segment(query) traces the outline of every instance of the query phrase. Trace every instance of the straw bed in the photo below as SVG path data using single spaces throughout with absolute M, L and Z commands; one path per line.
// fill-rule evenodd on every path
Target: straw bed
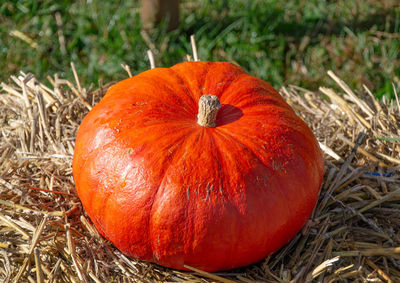
M 387 104 L 378 102 L 366 87 L 357 94 L 332 72 L 327 73 L 337 84 L 337 91 L 322 87 L 316 93 L 296 86 L 289 86 L 281 88 L 281 94 L 295 110 L 310 126 L 317 137 L 324 152 L 326 173 L 318 203 L 312 216 L 303 229 L 291 242 L 273 255 L 260 262 L 244 268 L 212 274 L 188 267 L 193 272 L 182 272 L 127 258 L 98 234 L 83 210 L 74 188 L 71 165 L 76 132 L 83 117 L 101 98 L 110 85 L 101 86 L 98 90 L 86 89 L 82 87 L 72 64 L 75 80 L 71 82 L 56 77 L 48 77 L 50 88 L 38 81 L 30 74 L 20 73 L 18 77 L 12 76 L 9 82 L 1 84 L 0 105 L 0 279 L 4 282 L 171 282 L 187 281 L 196 282 L 394 282 L 400 282 L 400 244 L 399 111 L 397 104 Z

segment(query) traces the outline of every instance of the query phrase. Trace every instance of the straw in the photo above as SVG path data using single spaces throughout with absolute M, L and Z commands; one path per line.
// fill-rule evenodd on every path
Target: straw
M 1 85 L 0 102 L 0 243 L 0 281 L 15 282 L 264 282 L 365 282 L 365 277 L 372 282 L 400 282 L 400 204 L 400 180 L 399 175 L 400 155 L 396 141 L 399 136 L 400 120 L 399 112 L 390 109 L 390 103 L 382 103 L 375 98 L 373 91 L 365 86 L 360 90 L 353 90 L 332 71 L 327 74 L 337 84 L 330 88 L 322 87 L 316 92 L 292 85 L 281 88 L 281 94 L 294 110 L 313 130 L 324 154 L 326 173 L 316 209 L 304 228 L 292 241 L 266 259 L 243 268 L 216 273 L 207 272 L 190 265 L 185 266 L 191 271 L 178 271 L 127 257 L 99 234 L 82 207 L 74 189 L 71 166 L 76 132 L 83 118 L 104 95 L 111 83 L 94 90 L 82 86 L 73 64 L 71 65 L 74 83 L 54 75 L 47 78 L 50 83 L 37 81 L 32 74 L 21 73 Z M 198 61 L 197 49 L 193 44 L 193 60 Z M 128 65 L 122 64 L 129 77 L 133 74 Z M 323 94 L 328 96 L 329 100 L 323 99 Z

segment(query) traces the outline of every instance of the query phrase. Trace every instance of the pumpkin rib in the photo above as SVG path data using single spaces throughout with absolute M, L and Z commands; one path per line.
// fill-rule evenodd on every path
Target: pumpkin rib
M 152 220 L 154 216 L 154 210 L 153 208 L 154 204 L 159 197 L 158 195 L 162 192 L 160 189 L 168 176 L 169 172 L 173 166 L 176 161 L 176 157 L 179 151 L 185 150 L 184 144 L 189 140 L 190 136 L 194 135 L 194 134 L 199 132 L 198 128 L 192 128 L 191 131 L 187 132 L 183 135 L 179 135 L 181 137 L 176 139 L 182 143 L 178 144 L 174 143 L 175 147 L 173 152 L 170 154 L 170 158 L 165 160 L 165 165 L 161 166 L 164 170 L 160 177 L 157 185 L 155 185 L 157 188 L 154 193 L 149 211 L 148 224 L 147 229 L 150 236 L 151 251 L 152 251 L 153 255 L 155 250 L 154 245 L 154 237 L 152 231 Z M 182 134 L 182 132 L 179 133 Z
M 92 206 L 88 207 L 88 203 L 84 202 L 84 206 L 85 210 L 88 214 L 94 223 L 96 227 L 100 230 L 101 234 L 108 239 L 108 235 L 105 232 L 105 228 L 103 225 L 101 220 L 104 219 L 106 211 L 105 206 L 106 208 L 106 202 L 109 198 L 112 193 L 109 189 L 108 191 L 102 191 L 101 196 L 103 199 L 102 209 L 97 209 L 93 206 L 97 203 L 94 201 L 89 202 Z M 91 160 L 91 156 L 93 155 L 97 156 L 96 153 L 102 151 L 100 152 L 104 152 L 104 149 L 107 148 L 108 144 L 94 150 L 90 153 L 88 159 L 82 162 L 82 168 L 84 168 L 83 173 L 86 173 L 84 171 L 87 167 L 87 161 Z M 78 184 L 85 183 L 82 181 L 78 178 L 85 178 L 84 174 L 74 178 L 76 178 L 76 183 Z M 79 186 L 77 186 L 77 190 L 80 195 L 81 199 L 84 198 L 81 191 L 82 188 Z M 101 215 L 98 215 L 99 211 Z
M 87 166 L 87 161 L 93 160 L 108 148 L 118 146 L 120 146 L 120 140 L 119 136 L 114 136 L 114 139 L 105 144 L 100 147 L 96 148 L 96 150 L 92 151 L 87 155 L 87 159 L 83 162 L 76 161 L 82 165 L 80 166 L 83 168 Z M 96 222 L 96 226 L 103 232 L 102 234 L 108 239 L 110 238 L 107 232 L 107 228 L 104 229 L 99 219 L 104 219 L 105 215 L 98 217 L 92 217 Z M 111 194 L 107 194 L 103 195 L 104 203 L 101 209 L 96 209 L 95 216 L 99 212 L 106 212 L 108 206 L 107 202 L 111 199 Z M 182 137 L 177 138 L 178 141 L 185 141 L 185 136 L 180 136 Z M 85 207 L 86 211 L 91 212 L 94 208 Z M 112 194 L 118 194 L 120 190 L 117 189 L 112 192 Z M 186 129 L 191 129 L 192 132 L 197 129 L 192 127 L 186 127 Z M 154 194 L 153 199 L 154 203 L 154 197 L 158 191 L 159 185 L 158 183 L 157 188 Z M 145 144 L 141 151 L 146 151 Z M 178 150 L 180 146 L 176 146 L 176 150 Z M 168 159 L 166 157 L 165 162 L 168 163 Z M 75 176 L 76 180 L 79 180 L 77 175 Z M 162 182 L 163 178 L 161 178 L 159 182 L 160 183 Z M 176 123 L 176 124 L 180 126 L 180 123 Z M 93 216 L 93 211 L 90 215 Z M 143 129 L 147 127 L 141 127 Z M 183 133 L 181 130 L 179 133 Z M 76 182 L 80 184 L 80 181 Z M 164 165 L 160 167 L 165 167 Z M 134 129 L 137 130 L 138 128 Z M 165 123 L 164 126 L 165 128 Z M 155 125 L 150 125 L 153 126 Z
M 240 91 L 240 88 L 236 87 L 239 85 L 240 87 L 242 83 L 247 79 L 248 79 L 249 75 L 245 73 L 242 73 L 235 78 L 235 80 L 231 81 L 228 86 L 224 89 L 220 98 L 221 100 L 225 100 L 225 96 L 232 97 L 230 96 L 235 96 L 235 94 L 240 92 L 240 94 L 241 93 L 240 98 L 243 98 L 243 92 L 241 92 Z M 250 92 L 251 88 L 247 88 L 246 86 L 246 92 Z M 260 86 L 253 86 L 256 88 L 261 88 Z M 264 89 L 264 88 L 261 89 L 265 90 Z
M 280 200 L 280 204 L 285 206 L 287 208 L 282 210 L 284 211 L 282 212 L 287 212 L 286 215 L 279 215 L 283 222 L 286 219 L 290 219 L 289 211 L 291 211 L 291 207 L 287 204 L 289 204 L 288 200 L 287 195 L 284 190 L 275 190 L 276 193 L 280 195 L 280 199 L 284 199 L 284 201 Z M 249 150 L 249 147 L 243 144 L 234 137 L 230 136 L 229 137 L 232 139 L 232 143 L 227 142 L 228 143 L 221 143 L 223 144 L 227 144 L 232 145 L 230 144 L 235 143 L 242 145 L 245 148 Z M 260 161 L 260 162 L 264 167 L 268 169 L 268 171 L 272 173 L 275 170 L 269 166 L 268 166 Z M 251 154 L 253 158 L 254 157 L 258 158 L 254 151 L 250 150 L 249 154 Z M 232 253 L 235 249 L 235 248 L 239 243 L 237 242 L 236 244 L 232 244 L 231 249 L 232 247 Z M 224 150 L 220 146 L 216 146 L 218 152 L 222 152 Z M 236 165 L 236 170 L 241 173 L 240 166 L 240 165 Z M 257 260 L 264 258 L 267 255 L 265 254 L 261 256 Z M 233 160 L 237 160 L 239 156 L 235 156 L 231 159 Z M 265 191 L 269 189 L 270 188 L 266 187 L 261 189 Z M 216 132 L 213 133 L 220 135 L 221 135 L 221 132 L 214 131 Z M 278 230 L 278 227 L 272 227 L 275 229 L 275 232 L 279 231 Z M 287 228 L 290 226 L 286 225 L 283 226 Z M 275 252 L 278 247 L 274 250 L 270 252 Z M 287 242 L 291 239 L 289 238 L 285 241 Z M 251 207 L 247 207 L 247 209 L 252 209 Z M 297 233 L 298 229 L 296 229 L 295 233 Z M 223 135 L 224 138 L 228 137 L 224 135 Z M 234 171 L 235 170 L 230 170 L 230 172 Z M 238 209 L 235 205 L 234 208 Z M 246 175 L 244 172 L 242 175 Z M 239 157 L 243 157 L 242 155 Z M 228 165 L 232 166 L 232 164 Z M 282 227 L 279 228 L 280 230 Z
M 226 174 L 226 172 L 223 172 L 221 165 L 225 163 L 222 152 L 221 146 L 217 146 L 217 142 L 215 140 L 215 135 L 219 136 L 220 139 L 221 135 L 221 131 L 213 131 L 210 137 L 213 141 L 215 145 L 216 153 L 216 161 L 220 170 L 219 172 L 221 176 L 227 175 Z M 235 242 L 231 244 L 229 254 L 234 255 L 235 255 L 235 250 L 238 245 L 239 245 L 240 238 L 236 237 Z M 238 204 L 231 201 L 233 200 L 229 199 L 228 198 L 229 204 L 230 202 L 232 208 L 234 208 L 236 213 L 235 215 L 239 215 L 241 214 L 240 210 L 242 210 L 236 205 Z M 240 171 L 240 166 L 236 163 L 235 162 L 236 169 L 239 173 Z M 224 194 L 221 192 L 222 196 L 221 196 L 223 200 L 225 198 Z M 235 218 L 235 220 L 236 226 L 238 222 L 238 218 Z M 237 160 L 234 156 L 231 160 Z M 231 152 L 227 150 L 226 150 L 225 152 Z M 239 232 L 241 231 L 236 231 Z
M 189 87 L 189 83 L 187 82 L 186 78 L 181 75 L 178 71 L 173 68 L 169 68 L 169 69 L 178 79 L 181 83 L 180 85 L 182 89 L 184 89 L 185 92 L 188 97 L 193 103 L 193 105 L 197 105 L 197 102 L 192 94 L 192 92 Z
M 274 105 L 293 111 L 290 107 L 281 97 L 277 91 L 273 89 L 271 85 L 257 78 L 252 77 L 246 73 L 242 73 L 244 74 L 239 75 L 235 81 L 226 88 L 220 98 L 225 103 L 232 104 L 240 108 L 246 108 L 247 104 L 251 104 L 259 106 L 266 102 L 267 105 Z M 235 99 L 233 102 L 228 98 L 232 98 Z M 229 96 L 226 99 L 225 96 Z
M 234 142 L 247 149 L 252 156 L 252 157 L 256 158 L 258 162 L 262 164 L 269 170 L 273 172 L 275 172 L 277 171 L 274 167 L 267 164 L 261 159 L 260 160 L 259 154 L 258 154 L 253 150 L 254 146 L 255 145 L 249 146 L 250 145 L 244 143 L 236 137 L 228 134 L 229 135 L 225 135 L 225 138 L 228 137 Z M 283 195 L 281 190 L 276 190 L 281 194 L 286 198 L 285 194 L 284 193 Z M 240 171 L 240 166 L 237 166 L 238 171 Z M 221 132 L 218 132 L 219 135 L 221 135 Z M 246 175 L 246 173 L 242 174 L 245 175 Z M 279 174 L 282 172 L 278 172 Z M 287 203 L 287 202 L 288 201 L 284 202 Z M 287 207 L 288 209 L 290 208 L 288 207 Z M 238 158 L 233 158 L 236 159 Z
M 253 108 L 257 108 L 258 111 L 266 111 L 262 109 L 265 108 L 278 108 L 286 110 L 290 110 L 287 106 L 277 99 L 271 96 L 267 96 L 267 95 L 261 97 L 257 97 L 253 95 L 251 95 L 251 91 L 257 91 L 257 90 L 256 87 L 255 89 L 251 89 L 247 92 L 245 93 L 241 92 L 242 97 L 243 97 L 247 96 L 247 100 L 244 99 L 240 102 L 235 104 L 235 106 L 239 108 L 243 111 L 249 110 Z M 261 90 L 263 89 L 258 89 L 258 91 Z
M 110 129 L 103 129 L 101 138 L 97 135 L 99 131 L 97 127 L 102 125 L 92 125 L 92 127 L 88 127 L 83 121 L 77 133 L 75 144 L 75 151 L 79 151 L 84 150 L 85 154 L 82 153 L 78 155 L 74 153 L 73 160 L 73 165 L 74 179 L 79 177 L 81 174 L 82 168 L 84 168 L 85 163 L 89 158 L 90 151 L 88 149 L 89 147 L 88 144 L 92 147 L 97 138 L 97 142 L 103 146 L 104 146 L 110 142 L 112 142 L 113 137 L 111 135 L 115 133 Z M 87 120 L 91 118 L 91 117 L 99 107 L 97 104 L 92 110 L 85 118 Z M 104 144 L 104 140 L 107 138 L 111 139 Z M 80 147 L 81 144 L 85 146 Z
M 237 215 L 239 215 L 238 211 L 236 207 L 232 205 L 234 203 L 230 200 L 225 200 L 224 196 L 223 198 L 219 197 L 221 198 L 217 198 L 217 201 L 223 203 L 227 202 L 229 205 L 229 209 L 228 207 L 222 210 L 224 211 L 228 209 L 231 211 L 230 215 L 233 213 L 232 209 L 235 209 Z M 212 136 L 207 129 L 201 129 L 201 130 L 197 132 L 197 135 L 210 140 L 210 144 L 214 144 L 213 143 L 211 136 Z M 176 162 L 180 160 L 178 159 L 174 159 L 171 163 L 163 178 L 166 179 L 169 174 L 170 170 L 174 168 Z M 183 209 L 185 213 L 187 213 L 189 208 L 194 206 L 192 197 L 190 200 L 191 201 L 187 201 Z M 181 237 L 183 246 L 187 246 L 187 242 L 193 242 L 193 236 L 189 236 L 192 238 L 188 238 L 185 235 Z M 188 221 L 186 220 L 191 218 L 184 218 L 185 220 L 185 227 L 180 230 L 187 231 L 185 230 L 189 231 L 193 230 L 191 229 L 186 228 L 191 225 L 190 222 L 186 222 Z M 206 234 L 204 235 L 208 237 L 210 236 L 206 229 L 202 232 Z M 215 160 L 212 162 L 218 165 L 218 161 Z M 180 148 L 184 150 L 184 146 L 183 144 Z M 217 175 L 213 175 L 217 180 L 218 176 Z M 194 249 L 193 245 L 189 250 L 193 250 Z M 155 218 L 153 217 L 154 213 L 152 211 L 152 219 Z M 233 254 L 233 249 L 231 245 L 230 247 Z M 218 152 L 218 148 L 215 148 L 215 151 Z M 161 198 L 156 196 L 155 199 L 159 199 Z M 174 155 L 176 156 L 181 157 L 179 154 Z M 182 194 L 186 193 L 184 192 L 186 191 L 182 190 Z M 152 241 L 154 244 L 154 237 Z M 154 246 L 153 245 L 153 250 L 155 250 Z M 186 139 L 189 140 L 191 139 Z M 215 171 L 210 171 L 213 172 Z
M 172 66 L 171 68 L 181 79 L 184 83 L 185 87 L 187 88 L 195 103 L 194 103 L 196 107 L 193 111 L 197 111 L 197 102 L 202 94 L 207 94 L 203 92 L 204 82 L 211 66 L 213 65 L 213 63 L 204 61 L 197 61 L 197 69 L 189 68 L 190 69 L 184 67 L 190 62 L 186 62 Z
M 171 78 L 171 74 L 178 82 L 182 82 L 181 76 L 177 75 L 175 71 L 169 68 L 160 68 L 159 71 L 160 74 L 154 75 L 156 74 L 152 73 L 148 83 L 148 85 L 154 85 L 158 87 L 163 87 L 168 93 L 168 98 L 172 99 L 173 98 L 179 98 L 182 103 L 183 104 L 179 105 L 174 101 L 169 101 L 164 104 L 170 107 L 178 107 L 181 112 L 182 110 L 190 116 L 196 109 L 197 104 L 193 97 L 188 93 L 187 84 L 178 84 L 181 91 L 182 92 L 178 92 L 177 89 L 176 84 L 173 84 L 165 78 Z M 162 101 L 156 92 L 155 97 L 156 102 L 162 102 Z M 172 84 L 175 87 L 171 87 Z M 148 94 L 146 91 L 146 95 Z
M 190 136 L 195 135 L 201 136 L 203 133 L 203 131 L 197 129 L 186 135 L 179 147 L 177 147 L 174 153 L 174 158 L 171 159 L 166 168 L 158 186 L 157 192 L 154 196 L 151 208 L 149 215 L 149 223 L 148 227 L 149 231 L 151 248 L 155 262 L 161 260 L 157 257 L 161 257 L 157 253 L 158 248 L 156 246 L 155 241 L 155 237 L 160 236 L 159 232 L 157 233 L 153 233 L 153 230 L 157 231 L 158 229 L 154 225 L 159 225 L 159 221 L 152 223 L 157 219 L 156 214 L 153 208 L 155 203 L 161 199 L 165 193 L 165 191 L 169 191 L 171 185 L 170 183 L 168 187 L 167 179 L 174 168 L 174 166 L 179 160 L 177 157 L 179 151 L 185 151 L 186 147 L 184 146 L 191 140 Z M 186 202 L 185 208 L 183 210 L 185 213 L 188 209 L 189 202 Z M 190 231 L 190 227 L 186 227 L 181 230 L 186 231 Z M 185 241 L 185 236 L 182 236 L 182 240 Z M 191 224 L 186 222 L 186 226 Z M 182 231 L 183 235 L 186 234 Z
M 268 127 L 268 131 L 275 129 L 279 130 L 283 136 L 285 132 L 281 129 L 286 128 L 287 132 L 295 133 L 295 136 L 300 137 L 300 141 L 304 139 L 308 141 L 308 144 L 314 144 L 313 140 L 311 137 L 312 132 L 310 131 L 306 134 L 303 133 L 305 124 L 302 120 L 300 124 L 296 118 L 295 120 L 295 115 L 292 111 L 288 112 L 286 108 L 281 108 L 287 113 L 278 113 L 273 115 L 286 115 L 286 118 L 290 112 L 292 118 L 291 118 L 286 121 L 281 120 L 277 120 L 276 117 L 268 117 L 267 121 L 264 126 Z M 247 126 L 246 130 L 251 128 L 258 129 L 253 132 L 255 135 L 250 140 L 248 131 L 239 131 L 242 125 L 235 125 L 235 127 L 233 126 L 220 127 L 219 130 L 224 132 L 232 137 L 232 133 L 239 136 L 255 145 L 258 142 L 262 142 L 265 140 L 265 136 L 261 137 L 259 135 L 260 132 L 258 124 L 251 127 Z M 259 119 L 248 119 L 241 121 L 241 123 L 252 124 L 256 121 L 262 123 L 263 120 Z M 312 154 L 312 151 L 307 150 L 310 148 L 305 148 L 300 152 L 305 152 L 308 154 Z M 293 139 L 293 144 L 295 144 L 297 150 L 299 146 L 298 141 Z M 245 113 L 244 117 L 245 116 L 259 114 L 257 113 Z M 263 114 L 261 111 L 260 116 L 264 119 L 266 118 L 265 114 L 261 116 Z M 269 120 L 273 120 L 275 124 L 270 124 Z M 278 107 L 273 106 L 274 110 Z M 265 152 L 266 148 L 262 150 Z M 312 161 L 312 158 L 308 159 Z
M 203 88 L 207 89 L 207 94 L 217 95 L 222 101 L 224 95 L 227 91 L 230 88 L 240 80 L 243 75 L 246 75 L 246 72 L 240 67 L 234 65 L 234 71 L 231 64 L 224 62 L 217 62 L 210 66 L 209 70 L 206 75 L 205 82 L 207 82 L 202 84 Z M 223 72 L 221 75 L 221 68 Z
M 115 100 L 125 100 L 134 102 L 133 98 L 145 100 L 147 104 L 156 103 L 154 104 L 163 105 L 169 107 L 179 107 L 180 113 L 186 113 L 186 117 L 190 116 L 196 109 L 196 103 L 190 95 L 188 95 L 187 90 L 179 83 L 181 80 L 179 76 L 176 76 L 172 69 L 166 68 L 157 68 L 142 73 L 134 77 L 125 80 L 110 88 L 109 93 L 104 97 L 100 103 L 108 103 L 113 104 Z M 129 91 L 123 90 L 124 84 L 135 85 L 130 87 Z M 171 85 L 177 86 L 178 84 L 179 88 L 172 88 Z M 169 98 L 168 102 L 165 102 L 165 98 Z M 131 96 L 130 93 L 135 93 L 135 96 Z
M 272 167 L 271 167 L 267 164 L 265 164 L 263 160 L 259 158 L 259 154 L 256 153 L 252 148 L 245 144 L 238 138 L 234 136 L 229 133 L 226 133 L 226 131 L 224 131 L 224 134 L 230 138 L 234 142 L 240 145 L 244 148 L 248 149 L 255 158 L 257 158 L 258 161 L 269 168 L 274 171 L 276 171 L 277 170 Z M 220 134 L 222 133 L 220 132 L 219 132 Z M 245 137 L 245 135 L 242 136 Z
M 159 166 L 165 170 L 160 174 L 157 182 L 151 186 L 155 188 L 151 197 L 149 197 L 149 207 L 148 209 L 149 213 L 147 223 L 147 235 L 149 235 L 149 245 L 147 248 L 152 255 L 151 259 L 148 260 L 154 260 L 153 255 L 154 250 L 152 246 L 153 239 L 152 235 L 151 226 L 152 213 L 154 204 L 160 191 L 160 188 L 165 179 L 167 175 L 168 169 L 171 164 L 171 160 L 168 158 L 164 158 L 163 165 Z M 174 148 L 173 152 L 171 152 L 169 157 L 173 159 L 176 154 L 182 146 L 185 141 L 185 137 L 181 137 L 176 139 L 182 143 L 180 144 L 174 143 Z M 113 192 L 113 195 L 118 195 L 123 188 L 116 186 L 116 188 Z M 145 145 L 143 151 L 150 151 L 149 147 Z M 113 199 L 110 195 L 106 200 L 107 202 Z M 103 209 L 107 211 L 107 204 Z M 152 159 L 152 157 L 148 154 L 148 158 Z M 144 160 L 147 161 L 149 160 Z
M 244 131 L 242 132 L 238 131 L 238 135 L 242 138 L 235 137 L 232 132 L 230 132 L 226 129 L 219 129 L 222 130 L 217 133 L 220 134 L 223 132 L 233 139 L 236 143 L 240 144 L 244 147 L 251 151 L 252 155 L 262 164 L 274 172 L 276 172 L 279 176 L 283 175 L 281 171 L 270 164 L 265 162 L 263 158 L 260 158 L 260 154 L 262 155 L 265 154 L 265 150 L 263 148 L 261 153 L 256 152 L 254 149 L 257 145 L 257 143 L 251 139 L 246 135 Z M 315 164 L 314 160 L 311 155 L 312 150 L 309 148 L 305 148 L 300 151 L 308 156 L 301 156 L 302 161 L 306 164 L 310 161 L 312 161 L 314 171 L 317 172 L 318 168 L 313 164 Z M 300 186 L 301 190 L 301 194 L 298 194 L 303 196 L 307 195 L 307 188 Z M 287 197 L 286 193 L 283 195 L 286 200 L 286 203 L 292 203 L 287 201 Z M 298 135 L 307 137 L 298 131 L 296 131 Z M 323 175 L 322 173 L 319 179 L 322 180 Z M 295 151 L 299 151 L 296 147 Z M 288 166 L 290 167 L 290 163 Z M 277 190 L 280 191 L 282 190 Z
M 246 135 L 244 131 L 237 131 L 237 132 L 232 129 L 219 129 L 230 136 L 243 146 L 252 151 L 252 152 L 259 162 L 263 164 L 275 172 L 279 175 L 283 175 L 281 169 L 285 169 L 283 168 L 275 167 L 265 162 L 265 158 L 260 157 L 268 153 L 268 149 L 266 149 L 259 147 L 263 150 L 259 153 L 253 150 L 257 145 L 257 141 L 251 139 Z M 305 164 L 313 164 L 314 170 L 316 173 L 318 168 L 315 166 L 316 162 L 314 157 L 312 153 L 314 150 L 309 147 L 301 148 L 297 141 L 310 138 L 309 136 L 304 134 L 300 131 L 291 127 L 287 127 L 288 131 L 297 133 L 294 135 L 298 138 L 290 137 L 293 141 L 292 145 L 293 144 L 297 146 L 293 150 L 293 155 L 295 151 L 297 157 L 301 152 L 301 158 Z M 282 125 L 271 126 L 272 130 L 273 128 L 281 130 L 282 129 Z M 260 137 L 256 138 L 262 141 L 265 140 Z M 303 189 L 302 195 L 306 195 L 306 193 Z M 234 136 L 234 134 L 239 136 L 240 138 Z M 289 167 L 291 161 L 287 161 L 289 162 Z M 283 135 L 285 133 L 280 133 Z M 324 176 L 321 174 L 322 177 L 320 179 Z
M 115 140 L 115 139 L 106 143 L 87 153 L 86 158 L 87 159 L 81 160 L 83 159 L 74 161 L 75 166 L 73 167 L 79 166 L 80 169 L 76 170 L 75 168 L 75 174 L 74 179 L 79 181 L 74 182 L 78 184 L 81 183 L 80 178 L 85 178 L 85 176 L 81 174 L 83 168 L 86 168 L 87 164 L 87 162 L 91 162 L 92 158 L 98 156 L 99 152 L 104 152 L 104 150 L 112 144 Z M 88 210 L 92 211 L 92 207 Z M 79 192 L 79 186 L 77 186 L 78 190 Z M 89 209 L 84 209 L 87 210 Z

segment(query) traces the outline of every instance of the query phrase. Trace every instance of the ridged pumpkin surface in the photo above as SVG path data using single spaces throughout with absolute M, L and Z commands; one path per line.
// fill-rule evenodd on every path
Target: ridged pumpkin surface
M 243 69 L 229 63 L 185 62 L 169 68 L 156 68 L 120 82 L 109 89 L 105 96 L 84 119 L 77 134 L 73 164 L 73 173 L 78 194 L 87 213 L 98 230 L 120 250 L 131 257 L 154 262 L 173 268 L 182 269 L 184 264 L 209 271 L 224 270 L 246 265 L 262 259 L 290 241 L 301 228 L 314 209 L 323 176 L 323 157 L 313 133 L 269 84 L 245 73 Z M 218 111 L 216 128 L 206 128 L 197 124 L 198 100 L 204 93 L 218 96 L 223 107 Z

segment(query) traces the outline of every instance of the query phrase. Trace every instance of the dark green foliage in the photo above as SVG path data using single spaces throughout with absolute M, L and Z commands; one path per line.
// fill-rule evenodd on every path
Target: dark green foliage
M 206 0 L 200 1 L 182 1 L 180 29 L 167 34 L 163 26 L 150 35 L 150 40 L 157 50 L 155 54 L 157 66 L 167 67 L 186 59 L 186 54 L 191 53 L 189 35 L 196 34 L 200 58 L 204 60 L 225 60 L 238 63 L 249 72 L 270 82 L 275 86 L 283 84 L 295 84 L 315 90 L 319 85 L 331 83 L 325 71 L 331 69 L 354 88 L 360 89 L 364 83 L 379 96 L 392 96 L 391 82 L 399 80 L 400 72 L 400 6 L 394 1 L 356 0 L 312 0 L 306 1 L 288 0 L 284 1 L 270 0 L 261 1 L 231 0 Z M 21 70 L 34 73 L 42 78 L 57 72 L 63 77 L 72 78 L 69 62 L 74 62 L 83 84 L 97 83 L 99 79 L 104 81 L 119 80 L 126 76 L 120 65 L 123 61 L 130 65 L 133 72 L 138 73 L 148 69 L 147 51 L 150 43 L 140 34 L 139 7 L 138 1 L 102 1 L 98 0 L 74 1 L 51 1 L 22 0 L 18 1 L 0 1 L 0 80 L 7 80 L 8 76 Z M 65 53 L 59 42 L 59 27 L 56 21 L 57 12 L 61 15 L 63 24 L 61 28 L 65 38 Z M 11 34 L 14 29 L 21 32 L 37 43 L 37 49 L 19 37 Z

